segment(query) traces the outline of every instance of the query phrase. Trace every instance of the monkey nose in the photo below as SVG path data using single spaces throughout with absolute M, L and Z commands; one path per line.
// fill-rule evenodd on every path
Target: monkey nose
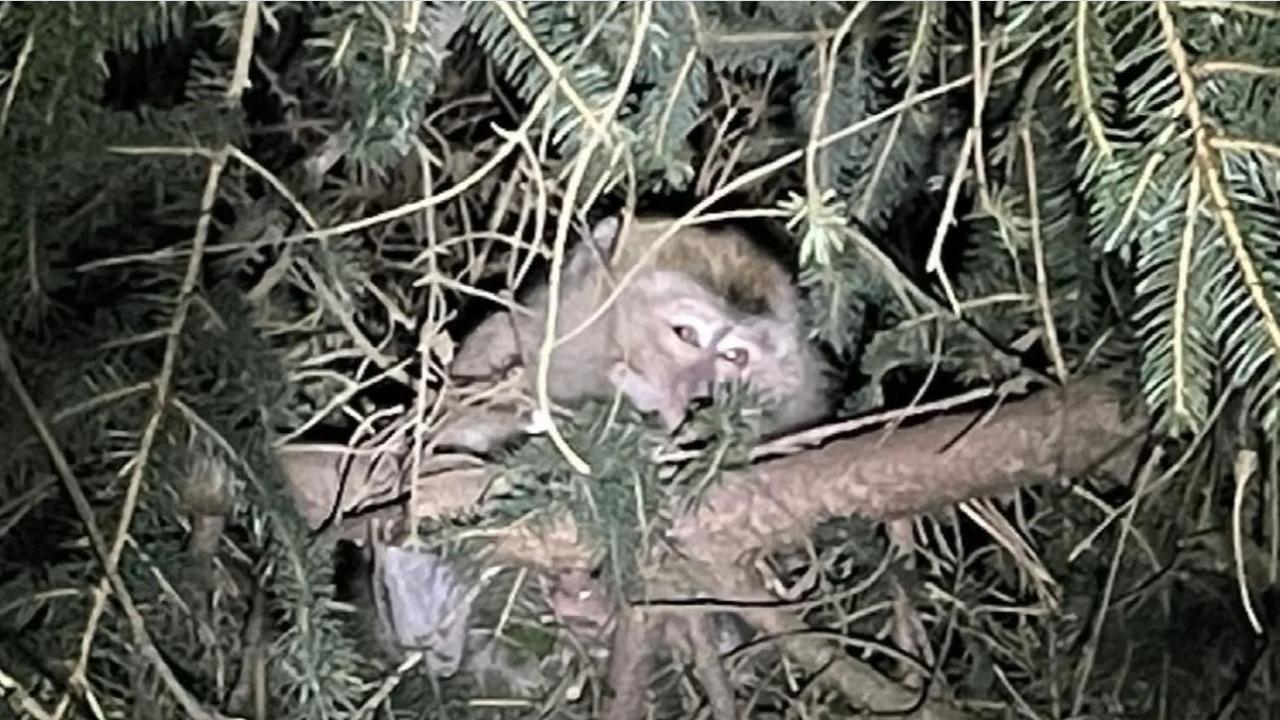
M 675 430 L 684 420 L 689 410 L 700 407 L 712 398 L 713 383 L 701 374 L 688 374 L 675 384 L 669 403 L 660 411 L 664 422 L 669 430 Z
M 687 368 L 683 371 L 680 384 L 681 390 L 685 395 L 686 400 L 700 399 L 711 396 L 716 376 L 714 362 L 703 359 Z
M 691 388 L 686 400 L 686 406 L 688 410 L 700 410 L 710 405 L 713 399 L 712 384 L 706 381 L 700 381 Z

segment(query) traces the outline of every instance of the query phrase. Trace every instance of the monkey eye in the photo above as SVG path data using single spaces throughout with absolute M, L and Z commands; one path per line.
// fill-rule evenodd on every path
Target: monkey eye
M 699 347 L 698 337 L 696 332 L 691 326 L 683 325 L 677 325 L 672 327 L 677 336 L 686 343 L 695 347 Z
M 730 348 L 721 353 L 721 357 L 739 367 L 745 367 L 749 359 L 749 354 L 747 350 L 743 348 Z

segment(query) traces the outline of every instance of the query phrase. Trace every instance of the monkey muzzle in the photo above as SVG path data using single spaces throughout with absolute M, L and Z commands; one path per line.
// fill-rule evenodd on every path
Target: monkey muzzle
M 641 412 L 657 412 L 668 431 L 673 431 L 683 422 L 690 407 L 696 402 L 710 397 L 716 380 L 714 355 L 705 355 L 687 366 L 675 368 L 663 378 L 651 378 L 640 374 L 624 362 L 617 363 L 610 372 L 610 380 Z
M 710 399 L 716 380 L 715 355 L 705 355 L 699 361 L 677 373 L 673 386 L 671 399 L 674 413 L 678 414 L 673 418 L 663 417 L 669 429 L 674 430 L 683 420 L 689 409 L 698 401 Z

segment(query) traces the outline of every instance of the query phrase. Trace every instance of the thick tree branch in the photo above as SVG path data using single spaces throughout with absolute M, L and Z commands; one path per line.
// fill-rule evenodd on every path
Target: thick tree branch
M 1080 474 L 1123 455 L 1144 432 L 1148 419 L 1140 409 L 1126 414 L 1123 393 L 1095 380 L 1076 382 L 1064 390 L 1045 390 L 991 411 L 989 407 L 937 417 L 887 435 L 874 431 L 832 442 L 821 448 L 761 463 L 746 471 L 727 474 L 699 505 L 698 510 L 675 521 L 670 535 L 691 555 L 715 562 L 750 551 L 768 550 L 804 537 L 815 525 L 829 518 L 850 515 L 884 519 L 925 512 L 973 498 Z M 279 458 L 298 507 L 314 528 L 335 509 L 334 494 L 343 487 L 342 516 L 367 507 L 393 503 L 407 465 L 391 456 L 333 446 L 303 445 L 282 448 Z M 415 517 L 445 517 L 474 510 L 495 478 L 492 470 L 474 460 L 443 456 L 424 459 Z M 512 559 L 548 566 L 586 554 L 565 545 L 578 542 L 572 527 L 542 524 L 539 533 L 513 527 L 502 554 Z
M 888 435 L 872 432 L 831 443 L 825 447 L 764 463 L 722 481 L 703 501 L 699 512 L 677 519 L 670 534 L 686 553 L 720 566 L 748 551 L 766 550 L 801 539 L 817 524 L 830 518 L 848 515 L 885 519 L 925 512 L 973 498 L 1079 474 L 1115 458 L 1143 433 L 1147 420 L 1141 411 L 1126 417 L 1121 394 L 1099 381 L 1075 383 L 1064 390 L 1044 390 L 1024 400 L 1008 403 L 984 419 L 987 409 L 939 417 Z
M 1148 421 L 1143 411 L 1126 413 L 1122 394 L 1099 381 L 1084 381 L 992 408 L 938 417 L 887 435 L 875 432 L 833 442 L 821 448 L 761 463 L 746 471 L 729 474 L 700 502 L 698 511 L 676 519 L 669 536 L 682 555 L 648 573 L 655 593 L 677 593 L 754 600 L 768 600 L 741 561 L 747 556 L 798 541 L 825 519 L 850 515 L 886 519 L 925 512 L 972 498 L 1084 473 L 1119 460 L 1127 465 Z M 804 623 L 774 608 L 745 613 L 764 631 L 779 635 L 787 653 L 824 676 L 850 699 L 880 711 L 904 710 L 918 703 L 917 695 L 847 657 L 833 644 L 803 636 Z M 583 567 L 590 557 L 571 520 L 564 518 L 554 523 L 511 527 L 493 546 L 496 559 L 551 569 Z M 432 458 L 430 464 L 446 470 L 422 478 L 412 515 L 441 517 L 468 511 L 480 505 L 494 475 L 488 468 L 447 458 Z M 302 511 L 315 526 L 333 509 L 343 449 L 313 447 L 283 451 L 280 459 Z M 342 509 L 347 512 L 398 486 L 403 464 L 365 454 L 352 459 Z M 921 709 L 926 717 L 964 717 L 946 704 L 927 699 Z M 620 695 L 613 711 L 622 718 L 636 698 L 632 688 Z

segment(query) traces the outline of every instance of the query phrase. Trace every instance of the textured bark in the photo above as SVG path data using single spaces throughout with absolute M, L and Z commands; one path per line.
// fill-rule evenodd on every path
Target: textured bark
M 669 536 L 689 555 L 714 567 L 733 562 L 750 552 L 765 551 L 800 539 L 825 519 L 849 515 L 885 519 L 926 512 L 969 499 L 1072 476 L 1108 463 L 1126 464 L 1148 421 L 1142 412 L 1125 413 L 1122 393 L 1099 382 L 1079 382 L 1064 390 L 1045 390 L 989 412 L 988 408 L 942 416 L 887 434 L 875 431 L 831 442 L 823 447 L 760 463 L 747 470 L 725 475 L 700 503 L 697 511 L 676 519 Z M 539 523 L 537 530 L 523 526 L 510 527 L 498 550 L 500 556 L 549 568 L 585 562 L 587 555 L 570 520 Z M 420 482 L 413 515 L 435 517 L 466 511 L 481 499 L 494 476 L 480 467 L 468 466 Z M 310 481 L 335 482 L 324 470 L 337 465 L 331 450 L 321 461 L 296 452 L 289 457 L 290 466 L 314 474 Z M 332 502 L 333 490 L 300 493 L 322 499 L 316 507 Z M 391 464 L 383 464 L 374 475 L 384 484 Z M 363 468 L 370 462 L 362 458 L 356 462 Z M 310 518 L 324 515 L 313 510 Z
M 887 435 L 875 431 L 830 443 L 824 447 L 764 463 L 725 478 L 705 496 L 699 512 L 677 519 L 670 535 L 686 552 L 714 566 L 737 560 L 747 551 L 765 550 L 798 540 L 819 523 L 831 517 L 851 515 L 883 519 L 921 513 L 972 498 L 1080 474 L 1096 466 L 1126 456 L 1146 427 L 1147 418 L 1139 412 L 1126 417 L 1120 393 L 1096 381 L 1060 390 L 1046 390 L 1020 401 L 1010 402 L 983 420 L 986 410 L 940 417 Z

